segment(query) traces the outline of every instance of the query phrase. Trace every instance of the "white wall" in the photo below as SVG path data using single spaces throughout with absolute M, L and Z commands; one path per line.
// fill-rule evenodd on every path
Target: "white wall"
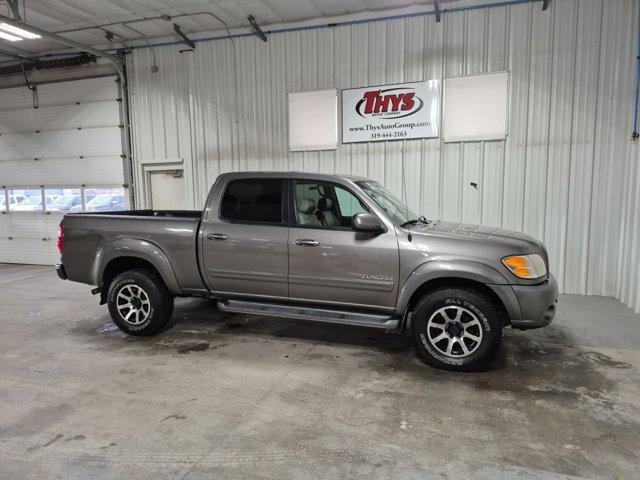
M 352 173 L 379 180 L 400 194 L 402 190 L 402 164 L 406 175 L 406 193 L 412 207 L 429 217 L 489 224 L 525 231 L 545 241 L 551 255 L 551 267 L 564 292 L 617 296 L 640 312 L 639 274 L 640 202 L 638 145 L 629 142 L 634 92 L 638 2 L 631 0 L 555 0 L 545 13 L 537 2 L 443 14 L 443 21 L 436 25 L 433 15 L 273 34 L 267 44 L 254 37 L 198 43 L 195 53 L 177 53 L 184 45 L 137 49 L 129 59 L 135 162 L 183 162 L 189 197 L 194 207 L 201 208 L 209 186 L 220 172 L 235 170 L 294 170 Z M 511 72 L 508 136 L 505 141 L 444 144 L 440 139 L 344 145 L 334 152 L 287 153 L 287 92 L 335 87 L 343 88 L 504 70 Z M 154 52 L 160 71 L 151 73 Z M 144 185 L 137 197 L 144 202 Z

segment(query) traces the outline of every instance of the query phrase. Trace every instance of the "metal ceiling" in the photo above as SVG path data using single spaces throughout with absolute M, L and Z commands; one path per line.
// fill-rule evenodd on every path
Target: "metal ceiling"
M 152 39 L 177 37 L 174 22 L 187 35 L 231 29 L 251 31 L 251 25 L 247 18 L 251 14 L 263 28 L 273 25 L 326 19 L 352 15 L 375 17 L 398 10 L 430 11 L 434 10 L 434 0 L 18 0 L 23 21 L 51 32 L 59 33 L 77 42 L 107 48 L 142 39 L 147 41 Z M 12 53 L 26 56 L 61 50 L 61 45 L 46 39 L 11 42 L 0 39 L 0 60 L 10 58 L 2 53 Z M 481 3 L 498 3 L 498 0 L 439 0 L 440 9 L 445 12 L 447 8 L 465 6 Z M 0 0 L 0 14 L 11 17 L 11 11 L 5 0 Z

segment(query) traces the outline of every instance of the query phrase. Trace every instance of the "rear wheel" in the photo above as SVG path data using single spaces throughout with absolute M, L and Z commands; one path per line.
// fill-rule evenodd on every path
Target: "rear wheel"
M 498 311 L 490 299 L 480 292 L 466 287 L 440 288 L 425 295 L 415 308 L 412 317 L 412 327 L 415 346 L 420 357 L 429 365 L 448 370 L 467 371 L 476 369 L 491 360 L 497 351 L 502 337 L 502 327 Z
M 108 294 L 108 306 L 111 317 L 114 322 L 121 330 L 130 335 L 141 336 L 153 335 L 163 330 L 170 321 L 174 305 L 173 298 L 160 277 L 153 270 L 143 269 L 134 269 L 119 274 L 111 283 Z

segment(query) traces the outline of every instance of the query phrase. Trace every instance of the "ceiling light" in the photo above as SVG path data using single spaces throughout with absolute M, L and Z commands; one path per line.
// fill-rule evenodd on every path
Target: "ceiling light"
M 26 30 L 10 25 L 6 23 L 0 23 L 0 29 L 15 35 L 28 39 L 34 39 L 41 38 L 41 36 Z
M 0 38 L 11 41 L 18 41 L 22 40 L 22 38 L 15 36 L 9 34 L 4 32 L 0 31 Z

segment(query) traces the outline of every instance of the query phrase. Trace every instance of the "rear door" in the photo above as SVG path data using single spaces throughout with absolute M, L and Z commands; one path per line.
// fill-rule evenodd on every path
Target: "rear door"
M 288 229 L 285 212 L 285 180 L 280 177 L 253 177 L 241 179 L 231 179 L 222 187 L 221 200 L 217 211 L 212 211 L 203 224 L 202 250 L 204 270 L 210 289 L 216 293 L 227 296 L 284 299 L 288 296 L 287 280 L 288 266 L 287 247 Z
M 366 203 L 346 186 L 324 181 L 301 179 L 291 179 L 292 224 L 289 231 L 289 296 L 291 300 L 323 304 L 367 306 L 390 311 L 394 308 L 398 286 L 399 266 L 399 255 L 396 234 L 391 230 L 378 234 L 357 233 L 351 229 L 351 219 L 353 215 L 370 211 Z

